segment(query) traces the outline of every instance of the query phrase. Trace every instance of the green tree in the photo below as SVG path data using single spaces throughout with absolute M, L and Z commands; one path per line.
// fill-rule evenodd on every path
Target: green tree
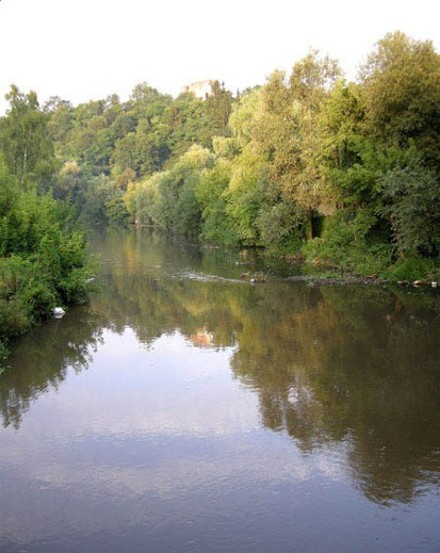
M 68 230 L 70 216 L 66 207 L 58 203 L 48 195 L 37 195 L 34 189 L 24 192 L 17 184 L 17 176 L 11 176 L 0 156 L 0 363 L 5 356 L 8 346 L 13 339 L 47 316 L 55 305 L 63 305 L 85 299 L 87 295 L 87 280 L 88 272 L 85 268 L 85 242 L 83 237 Z
M 22 190 L 26 190 L 38 183 L 39 190 L 47 190 L 56 168 L 56 162 L 54 154 L 53 145 L 48 132 L 48 115 L 43 112 L 39 106 L 36 93 L 32 91 L 27 94 L 21 93 L 16 86 L 12 85 L 10 91 L 5 97 L 11 105 L 5 117 L 0 120 L 0 149 L 3 153 L 5 163 L 11 174 L 16 176 Z
M 367 118 L 367 129 L 385 145 L 397 144 L 401 147 L 407 147 L 411 139 L 430 164 L 435 163 L 436 167 L 440 167 L 440 154 L 437 146 L 440 136 L 440 56 L 435 51 L 431 41 L 418 41 L 411 39 L 401 32 L 386 35 L 379 43 L 360 72 Z
M 71 103 L 58 97 L 52 97 L 44 104 L 43 111 L 49 115 L 47 127 L 54 144 L 56 156 L 64 160 L 65 152 L 71 139 L 71 133 L 74 122 L 74 109 Z
M 218 159 L 213 167 L 202 171 L 196 187 L 195 194 L 201 210 L 202 223 L 201 228 L 201 238 L 209 242 L 228 244 L 234 244 L 238 242 L 238 237 L 232 224 L 227 215 L 227 197 L 232 168 L 229 161 L 222 159 Z
M 288 201 L 297 203 L 303 210 L 306 215 L 308 240 L 314 237 L 314 219 L 316 215 L 328 215 L 335 209 L 336 197 L 323 160 L 324 146 L 321 124 L 323 106 L 340 72 L 336 63 L 328 58 L 319 58 L 316 52 L 312 52 L 302 60 L 295 64 L 287 84 L 282 82 L 282 74 L 275 74 L 269 81 L 263 91 L 264 101 L 269 120 L 268 132 L 263 137 L 263 144 L 270 151 L 272 170 L 272 178 L 281 188 L 282 194 Z
M 225 88 L 224 84 L 216 80 L 211 83 L 211 93 L 205 100 L 205 105 L 206 115 L 213 121 L 213 132 L 217 135 L 228 134 L 228 123 L 232 108 L 233 102 L 232 93 Z
M 102 174 L 97 177 L 88 180 L 86 189 L 84 193 L 84 205 L 82 211 L 82 217 L 89 226 L 93 227 L 97 227 L 109 225 L 123 225 L 127 224 L 129 216 L 123 197 L 124 193 L 113 178 L 107 175 Z
M 422 257 L 438 257 L 440 250 L 440 200 L 438 176 L 431 170 L 418 166 L 412 167 L 396 168 L 388 172 L 383 179 L 383 194 L 389 204 L 385 211 L 390 217 L 396 247 L 399 255 Z
M 257 223 L 257 219 L 267 199 L 269 168 L 265 158 L 249 143 L 245 148 L 232 166 L 231 177 L 226 198 L 227 204 L 225 209 L 232 228 L 242 244 L 249 245 L 261 245 L 259 229 Z

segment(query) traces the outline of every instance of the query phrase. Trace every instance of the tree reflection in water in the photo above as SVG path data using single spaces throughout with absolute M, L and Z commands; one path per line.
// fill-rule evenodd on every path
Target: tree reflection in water
M 51 320 L 26 335 L 16 344 L 9 362 L 11 367 L 0 379 L 0 415 L 4 426 L 12 426 L 18 430 L 24 413 L 28 410 L 39 395 L 51 389 L 55 390 L 59 388 L 70 370 L 77 372 L 87 368 L 92 359 L 91 353 L 101 340 L 100 322 L 96 313 L 90 311 L 88 306 L 77 306 L 70 309 L 67 316 L 61 320 Z

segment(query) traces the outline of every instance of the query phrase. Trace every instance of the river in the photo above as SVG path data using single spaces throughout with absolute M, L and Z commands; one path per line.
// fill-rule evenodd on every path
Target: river
M 287 280 L 288 268 L 263 269 L 254 254 L 172 243 L 146 230 L 97 234 L 91 241 L 91 250 L 101 259 L 91 303 L 69 309 L 63 319 L 50 321 L 24 337 L 15 345 L 8 372 L 0 378 L 0 552 L 5 553 L 348 553 L 438 553 L 440 549 L 440 298 L 438 291 L 363 285 L 320 287 Z M 264 283 L 251 284 L 240 275 L 261 270 L 270 274 Z

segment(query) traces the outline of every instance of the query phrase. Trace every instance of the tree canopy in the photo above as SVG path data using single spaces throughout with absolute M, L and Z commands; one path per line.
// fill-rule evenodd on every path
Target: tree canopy
M 430 41 L 417 41 L 398 31 L 381 39 L 361 67 L 356 81 L 345 80 L 337 62 L 314 51 L 294 63 L 289 74 L 275 70 L 262 85 L 234 95 L 218 81 L 211 81 L 211 92 L 202 99 L 187 91 L 174 98 L 140 82 L 126 102 L 114 95 L 75 106 L 55 96 L 40 110 L 35 92 L 24 94 L 13 86 L 8 96 L 11 110 L 0 121 L 0 143 L 6 170 L 24 193 L 34 186 L 39 193 L 46 191 L 73 208 L 75 215 L 88 225 L 129 224 L 150 224 L 178 236 L 229 245 L 262 247 L 279 255 L 303 256 L 307 261 L 365 274 L 374 274 L 395 278 L 410 274 L 409 267 L 417 266 L 424 275 L 438 276 L 440 248 L 440 58 Z

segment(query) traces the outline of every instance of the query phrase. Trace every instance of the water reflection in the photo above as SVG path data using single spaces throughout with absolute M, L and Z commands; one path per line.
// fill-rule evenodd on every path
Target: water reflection
M 385 503 L 391 500 L 408 501 L 433 477 L 437 479 L 440 470 L 439 369 L 439 324 L 437 300 L 430 297 L 419 297 L 417 301 L 382 290 L 354 288 L 350 290 L 332 288 L 308 291 L 304 290 L 299 302 L 288 298 L 278 305 L 276 325 L 271 316 L 249 312 L 252 326 L 248 336 L 243 332 L 238 339 L 240 346 L 232 361 L 233 370 L 258 392 L 263 423 L 273 430 L 284 429 L 307 452 L 331 443 L 345 442 L 349 444 L 349 461 L 354 479 L 370 499 Z M 256 353 L 255 339 L 260 346 Z
M 52 390 L 57 390 L 65 379 L 69 370 L 77 372 L 87 368 L 92 358 L 92 352 L 101 341 L 101 324 L 96 313 L 90 311 L 88 307 L 82 306 L 71 309 L 67 317 L 63 320 L 52 320 L 30 333 L 20 340 L 14 349 L 10 360 L 11 369 L 0 378 L 0 417 L 5 427 L 12 425 L 15 429 L 19 428 L 23 415 L 40 395 Z
M 440 471 L 440 346 L 440 298 L 434 295 L 372 287 L 315 288 L 274 278 L 261 285 L 251 286 L 239 279 L 245 262 L 253 271 L 260 268 L 255 258 L 217 249 L 184 248 L 179 244 L 165 243 L 161 237 L 146 232 L 114 233 L 95 237 L 93 249 L 101 255 L 102 271 L 100 276 L 103 292 L 94 297 L 91 304 L 72 311 L 61 321 L 53 321 L 19 342 L 12 360 L 14 368 L 0 383 L 0 412 L 4 425 L 19 428 L 23 414 L 43 392 L 61 385 L 70 366 L 76 371 L 86 368 L 106 331 L 124 337 L 129 329 L 146 351 L 153 351 L 163 336 L 180 336 L 181 356 L 185 356 L 185 343 L 213 356 L 216 352 L 225 355 L 235 378 L 258 399 L 260 424 L 277 433 L 286 433 L 305 456 L 333 451 L 344 455 L 344 467 L 354 483 L 370 501 L 385 505 L 395 502 L 409 503 L 438 482 Z M 209 401 L 199 410 L 208 421 L 222 413 L 209 412 Z M 161 429 L 159 420 L 150 409 L 147 416 Z

